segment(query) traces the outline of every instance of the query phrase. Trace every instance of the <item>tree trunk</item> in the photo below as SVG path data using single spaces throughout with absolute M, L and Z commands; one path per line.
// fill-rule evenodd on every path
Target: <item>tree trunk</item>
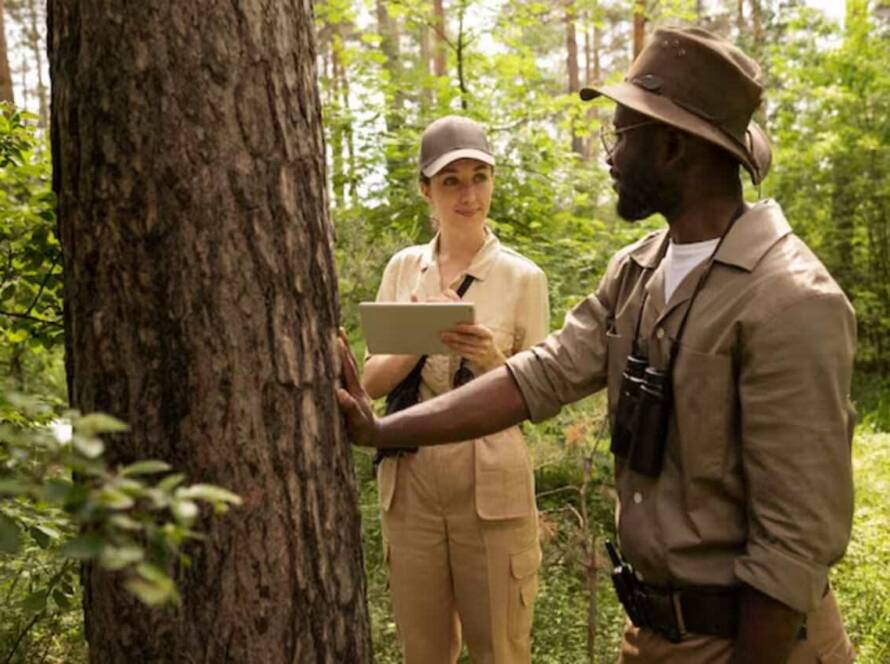
M 576 33 L 576 12 L 573 0 L 569 0 L 566 7 L 565 19 L 566 31 L 566 39 L 568 86 L 568 92 L 572 94 L 577 93 L 580 88 L 577 38 Z M 572 134 L 572 151 L 577 154 L 583 156 L 583 141 L 581 137 L 576 135 L 573 127 Z
M 404 91 L 402 85 L 400 47 L 399 49 L 400 32 L 398 22 L 389 15 L 385 0 L 376 0 L 376 13 L 379 31 L 381 35 L 381 50 L 384 57 L 384 69 L 387 73 L 389 81 L 386 87 L 387 107 L 385 118 L 388 133 L 394 132 L 401 127 L 404 102 Z
M 223 518 L 202 523 L 208 541 L 188 548 L 193 562 L 177 575 L 183 602 L 177 611 L 150 610 L 133 600 L 114 575 L 91 565 L 84 572 L 85 631 L 93 664 L 172 663 L 363 663 L 372 661 L 352 460 L 333 393 L 339 377 L 334 353 L 339 307 L 325 188 L 325 167 L 310 3 L 298 0 L 222 3 L 211 0 L 128 2 L 124 0 L 49 0 L 48 28 L 52 91 L 53 174 L 64 257 L 66 360 L 71 404 L 84 411 L 103 410 L 129 422 L 132 430 L 109 445 L 111 464 L 142 458 L 163 458 L 197 482 L 213 482 L 239 492 L 245 504 Z
M 646 6 L 645 0 L 634 0 L 633 6 L 634 10 L 633 15 L 633 55 L 632 59 L 635 60 L 643 49 L 645 42 Z
M 432 91 L 427 78 L 431 75 L 430 63 L 431 59 L 430 28 L 424 23 L 419 21 L 417 38 L 419 46 L 419 65 L 424 78 L 419 93 L 419 99 L 421 110 L 421 117 L 425 117 L 433 102 Z
M 759 0 L 751 0 L 751 10 L 752 34 L 755 46 L 759 49 L 763 46 L 762 8 Z
M 5 13 L 4 0 L 0 0 L 0 102 L 5 102 L 14 103 L 14 98 L 11 72 L 8 55 L 5 31 Z
M 28 39 L 29 45 L 34 56 L 37 78 L 37 89 L 39 126 L 45 129 L 48 124 L 48 111 L 47 87 L 45 83 L 43 74 L 44 64 L 43 59 L 44 45 L 39 26 L 43 22 L 39 12 L 36 0 L 28 0 L 28 18 L 29 22 Z
M 447 52 L 446 21 L 443 0 L 433 0 L 433 20 L 432 27 L 434 35 L 433 46 L 433 72 L 435 76 L 447 76 Z

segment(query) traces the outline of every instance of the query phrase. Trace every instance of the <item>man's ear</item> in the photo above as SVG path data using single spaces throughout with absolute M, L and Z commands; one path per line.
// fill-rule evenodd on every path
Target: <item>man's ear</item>
M 665 140 L 665 162 L 667 166 L 673 167 L 679 164 L 687 155 L 689 148 L 688 138 L 685 133 L 669 128 L 664 132 Z

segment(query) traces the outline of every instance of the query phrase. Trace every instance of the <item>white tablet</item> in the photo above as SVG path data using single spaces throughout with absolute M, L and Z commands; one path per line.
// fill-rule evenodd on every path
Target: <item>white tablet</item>
M 452 352 L 440 341 L 440 334 L 461 322 L 475 323 L 474 305 L 470 303 L 382 303 L 362 302 L 359 307 L 362 328 L 369 352 L 373 354 L 446 354 Z

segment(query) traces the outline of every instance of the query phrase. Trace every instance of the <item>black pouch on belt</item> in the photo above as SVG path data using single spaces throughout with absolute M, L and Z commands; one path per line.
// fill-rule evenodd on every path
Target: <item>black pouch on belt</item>
M 392 389 L 386 398 L 385 414 L 388 415 L 408 408 L 419 402 L 419 395 L 422 370 L 427 359 L 425 354 L 419 360 L 409 374 Z M 373 462 L 375 468 L 385 457 L 416 453 L 418 449 L 415 445 L 410 447 L 400 447 L 377 449 Z M 456 292 L 460 298 L 464 295 L 474 280 L 474 276 L 467 274 Z

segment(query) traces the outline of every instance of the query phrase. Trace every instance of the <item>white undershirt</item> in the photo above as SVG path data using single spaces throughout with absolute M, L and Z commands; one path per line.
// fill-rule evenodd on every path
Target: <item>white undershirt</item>
M 665 302 L 669 301 L 671 296 L 682 281 L 694 268 L 710 257 L 720 240 L 717 238 L 710 240 L 694 243 L 676 244 L 671 240 L 664 259 L 664 278 Z

